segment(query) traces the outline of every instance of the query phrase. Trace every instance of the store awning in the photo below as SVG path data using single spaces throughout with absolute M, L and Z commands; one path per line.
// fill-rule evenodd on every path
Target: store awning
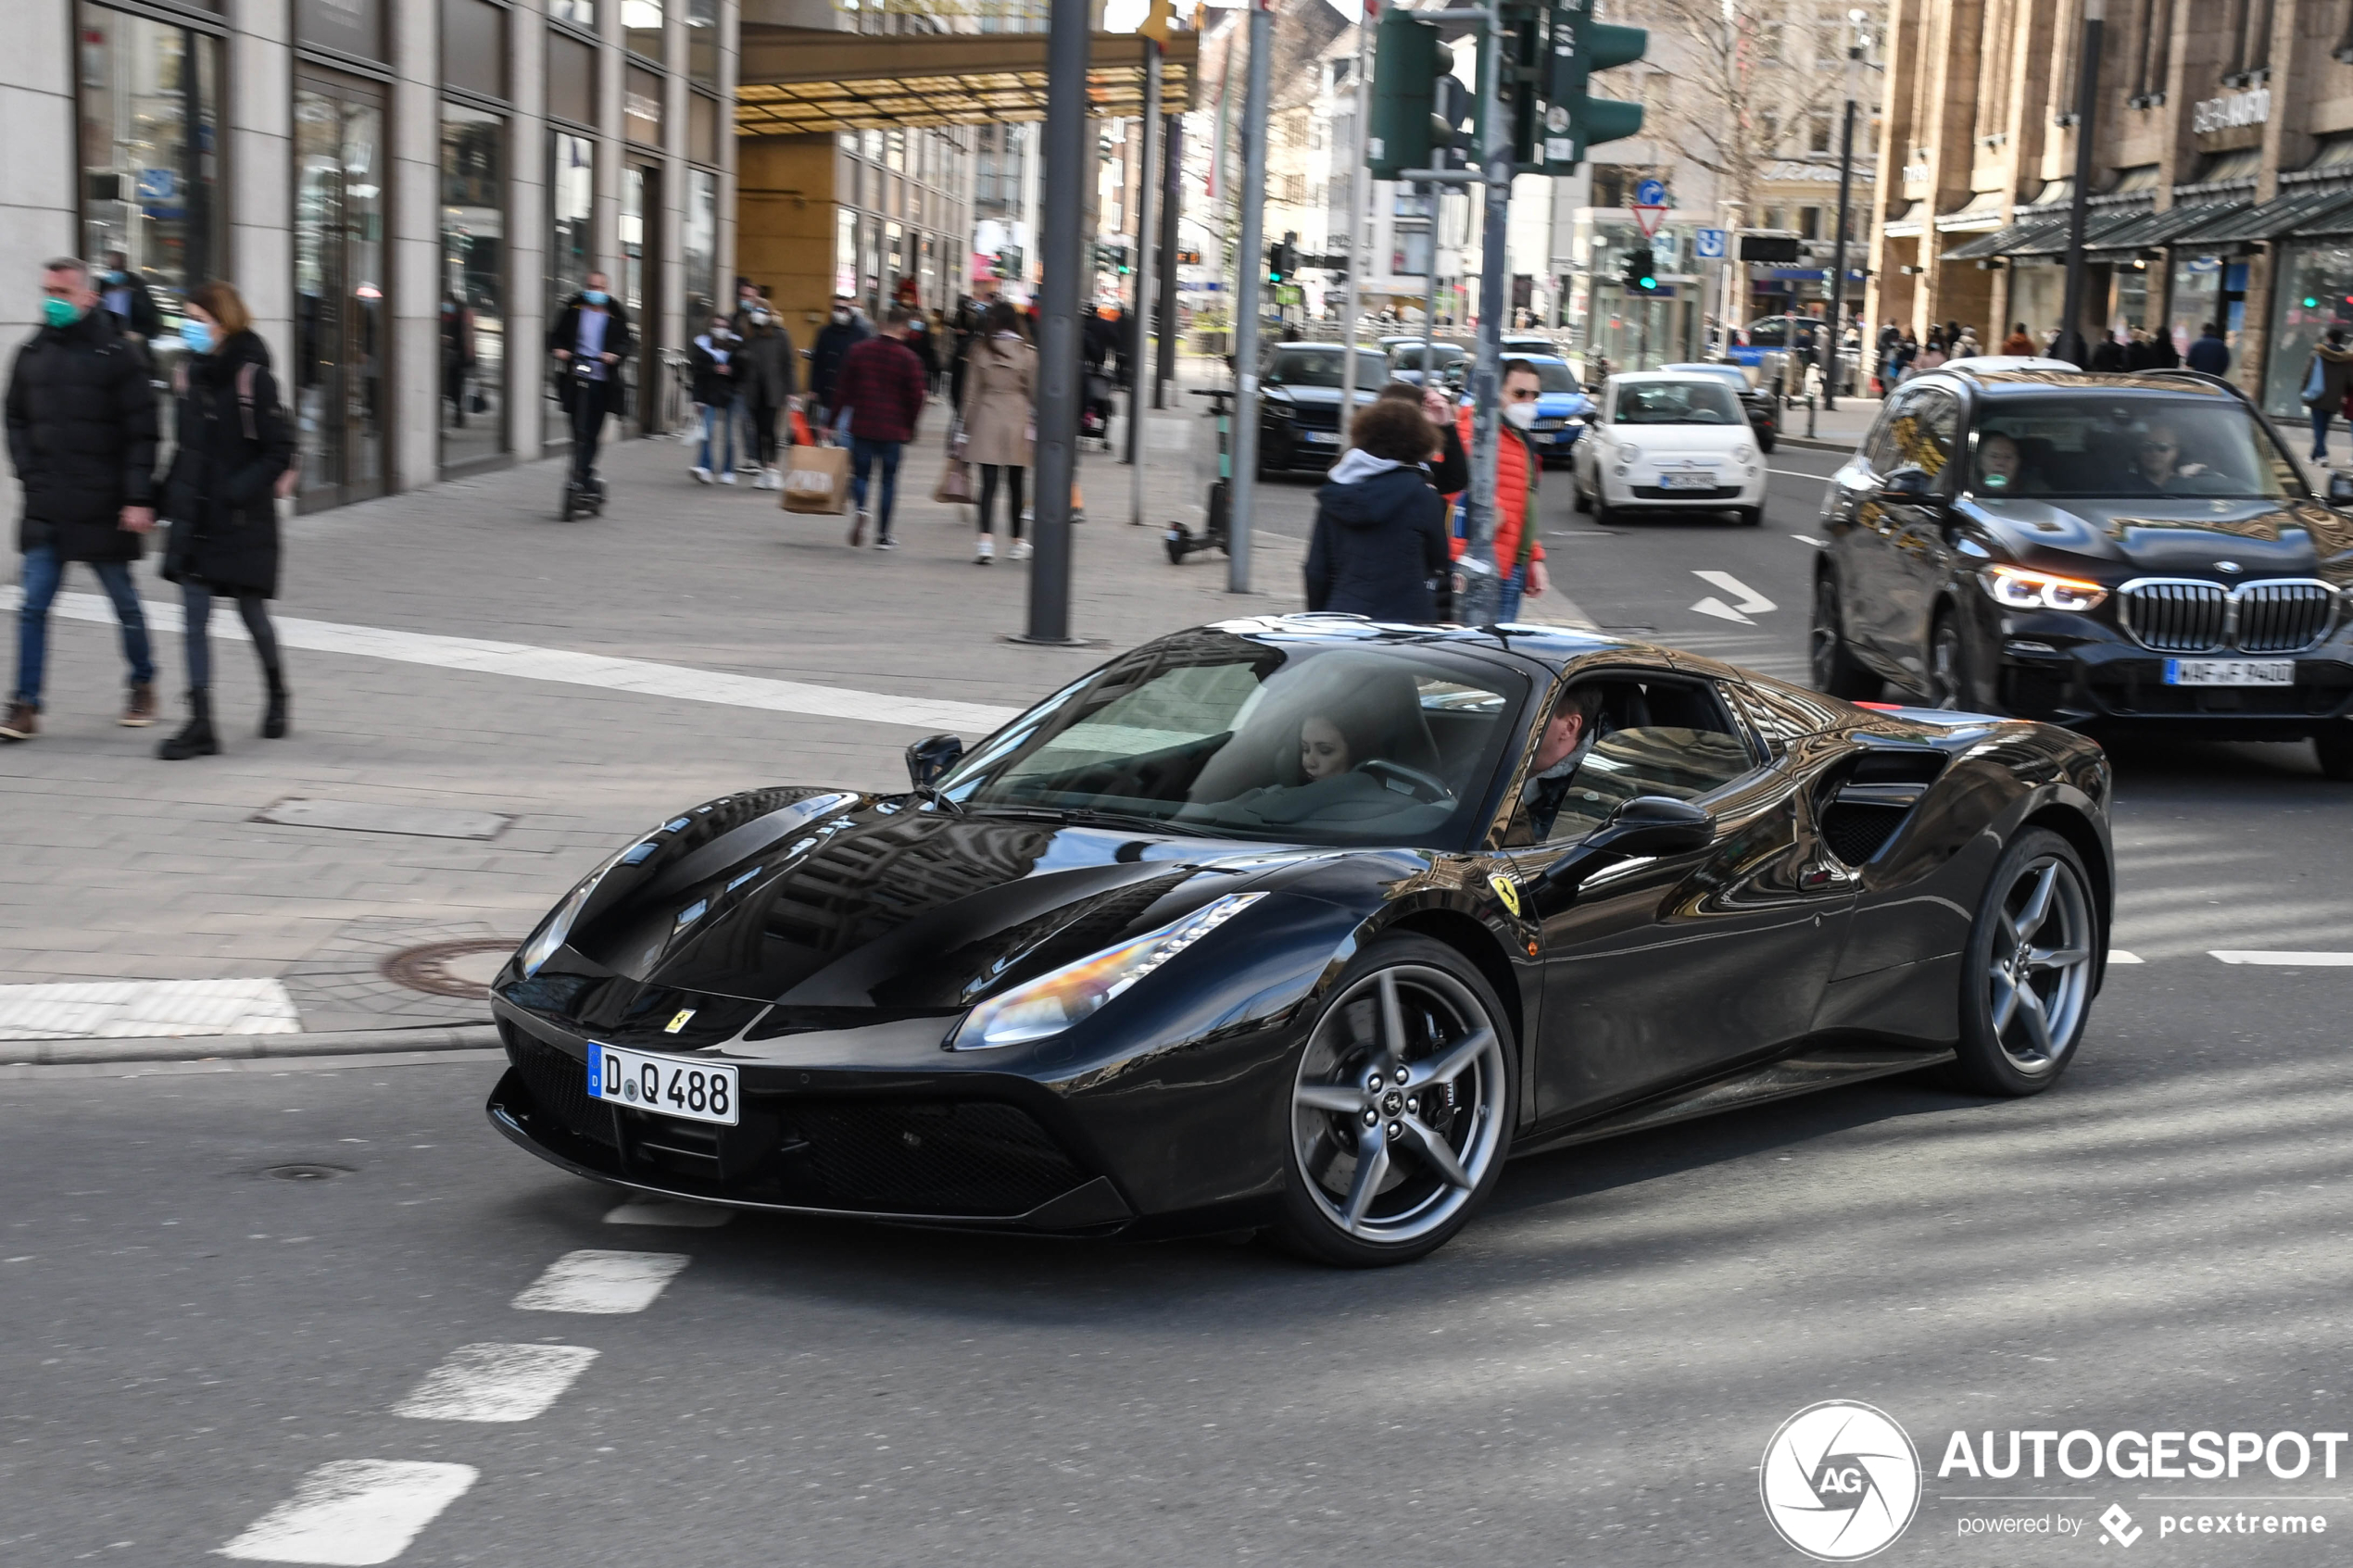
M 2015 222 L 1992 233 L 1981 236 L 1943 253 L 1940 259 L 1946 261 L 1975 260 L 2004 257 L 2014 253 L 2018 246 L 2040 239 L 2047 231 L 2056 230 L 2063 240 L 2066 220 L 2041 217 Z
M 2143 208 L 2087 213 L 2083 249 L 2090 251 L 2102 248 L 2108 235 L 2121 232 L 2142 221 L 2148 215 Z M 2054 257 L 2065 254 L 2069 236 L 2069 222 L 2063 218 L 2043 232 L 2013 247 L 2005 254 L 2019 257 Z
M 2171 244 L 2183 237 L 2199 233 L 2208 226 L 2246 212 L 2246 204 L 2242 201 L 2179 204 L 2164 212 L 2143 213 L 2134 222 L 2105 232 L 2096 243 L 2087 242 L 2086 253 L 2113 253 L 2124 256 Z
M 1955 211 L 1938 216 L 1934 226 L 1940 232 L 1996 231 L 2003 227 L 2002 210 L 2007 201 L 2006 193 L 1998 189 L 1973 193 L 1969 202 Z
M 857 130 L 1039 121 L 1045 118 L 1047 33 L 870 34 L 743 23 L 736 129 L 746 135 L 812 134 Z M 1087 100 L 1089 119 L 1135 118 L 1142 109 L 1146 40 L 1136 34 L 1095 33 L 1092 38 Z M 1175 31 L 1164 55 L 1163 107 L 1169 114 L 1192 108 L 1199 34 Z
M 2189 245 L 2223 245 L 2277 238 L 2291 232 L 2306 221 L 2326 216 L 2333 208 L 2353 207 L 2353 194 L 2342 190 L 2328 192 L 2305 192 L 2284 195 L 2259 205 L 2240 202 L 2217 209 L 2215 220 L 2178 238 L 2178 243 Z

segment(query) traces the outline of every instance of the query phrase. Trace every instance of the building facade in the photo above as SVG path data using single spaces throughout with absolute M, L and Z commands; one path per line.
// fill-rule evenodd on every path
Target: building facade
M 642 330 L 632 419 L 659 429 L 674 408 L 664 362 L 725 286 L 732 249 L 735 0 L 29 0 L 17 9 L 0 100 L 15 141 L 0 210 L 0 331 L 30 332 L 41 262 L 57 256 L 119 257 L 156 298 L 164 327 L 150 344 L 162 372 L 178 354 L 182 301 L 192 285 L 216 276 L 238 284 L 271 350 L 300 433 L 302 509 L 333 506 L 542 453 L 567 438 L 542 346 L 548 315 L 594 269 L 606 271 Z
M 2183 351 L 2208 321 L 2221 324 L 2233 350 L 2233 377 L 2274 414 L 2296 415 L 2311 347 L 2331 325 L 2353 325 L 2353 2 L 2336 0 L 2109 0 L 2094 102 L 2075 102 L 2083 33 L 2082 0 L 1895 0 L 1889 106 L 1883 134 L 1873 256 L 1874 316 L 1919 330 L 1950 319 L 1974 324 L 1990 345 L 2020 321 L 2040 345 L 2060 329 L 2076 138 L 2088 117 L 2093 155 L 2082 330 L 2088 334 L 2167 334 Z

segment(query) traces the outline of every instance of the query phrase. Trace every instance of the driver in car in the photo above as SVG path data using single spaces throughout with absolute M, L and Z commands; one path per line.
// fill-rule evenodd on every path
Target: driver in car
M 1560 698 L 1539 735 L 1530 774 L 1520 794 L 1532 841 L 1547 840 L 1579 767 L 1607 728 L 1602 714 L 1603 695 L 1600 687 L 1591 684 L 1571 689 Z
M 2183 461 L 2183 447 L 2176 426 L 2165 420 L 2151 420 L 2135 438 L 2133 464 L 2126 476 L 2123 487 L 2130 494 L 2163 494 L 2181 487 L 2180 482 L 2207 473 L 2205 464 Z
M 1997 496 L 2028 493 L 2032 488 L 2025 472 L 2025 456 L 2019 445 L 2010 435 L 1997 432 L 1984 434 L 1979 440 L 1977 455 L 1980 488 L 1990 495 Z

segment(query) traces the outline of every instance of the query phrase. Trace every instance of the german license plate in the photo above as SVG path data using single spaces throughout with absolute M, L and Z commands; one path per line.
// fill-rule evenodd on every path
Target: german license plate
M 2179 686 L 2292 686 L 2295 683 L 2295 661 L 2286 659 L 2165 659 L 2164 683 Z
M 1667 489 L 1718 489 L 1718 480 L 1714 474 L 1703 472 L 1667 472 L 1661 475 L 1661 487 Z
M 736 1068 L 729 1065 L 625 1050 L 591 1042 L 585 1069 L 590 1098 L 683 1119 L 735 1126 L 740 1122 Z
M 1309 444 L 1325 445 L 1336 445 L 1339 440 L 1338 433 L 1316 431 L 1302 432 L 1302 439 Z

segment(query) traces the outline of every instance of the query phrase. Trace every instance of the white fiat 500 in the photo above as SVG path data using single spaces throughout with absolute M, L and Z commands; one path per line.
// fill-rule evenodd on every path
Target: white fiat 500
M 1575 506 L 1605 523 L 1625 514 L 1675 511 L 1730 511 L 1743 524 L 1756 525 L 1762 518 L 1766 472 L 1752 429 L 1739 399 L 1722 379 L 1668 372 L 1631 372 L 1611 375 L 1604 384 L 1586 434 L 1572 450 Z

